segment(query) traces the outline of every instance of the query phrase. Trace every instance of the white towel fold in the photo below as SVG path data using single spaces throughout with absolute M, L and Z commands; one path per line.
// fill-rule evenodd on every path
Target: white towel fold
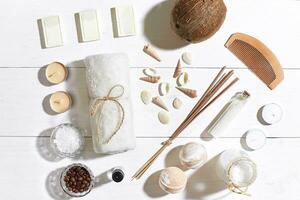
M 113 137 L 111 136 L 122 118 L 120 107 L 113 101 L 105 101 L 101 114 L 99 113 L 95 117 L 91 117 L 91 126 L 93 141 L 94 151 L 98 153 L 108 154 L 119 153 L 125 151 L 130 150 L 135 148 L 135 136 L 133 131 L 132 118 L 132 108 L 130 95 L 129 72 L 129 60 L 126 54 L 99 54 L 101 55 L 88 56 L 85 60 L 88 90 L 92 105 L 95 98 L 102 98 L 107 96 L 109 92 L 114 86 L 119 85 L 123 86 L 124 90 L 124 94 L 119 98 L 117 100 L 122 106 L 124 110 L 124 120 L 120 128 Z M 111 96 L 115 96 L 120 93 L 120 89 L 116 88 L 112 93 Z M 96 122 L 97 117 L 101 117 L 100 124 Z M 111 140 L 109 141 L 110 136 Z

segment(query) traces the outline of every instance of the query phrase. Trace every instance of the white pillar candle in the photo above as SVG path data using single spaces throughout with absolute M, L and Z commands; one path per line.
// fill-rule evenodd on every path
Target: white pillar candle
M 67 93 L 62 91 L 58 91 L 58 92 L 53 93 L 50 98 L 50 106 L 53 111 L 57 113 L 61 113 L 65 112 L 70 109 L 70 108 L 72 104 L 72 100 L 71 96 Z
M 62 82 L 67 79 L 68 72 L 67 68 L 61 63 L 57 62 L 53 62 L 48 65 L 46 69 L 46 77 L 49 82 L 53 84 L 57 84 Z
M 279 122 L 281 120 L 283 113 L 282 108 L 278 105 L 274 103 L 272 103 L 265 105 L 262 109 L 262 118 L 266 123 L 271 125 L 272 124 Z
M 265 136 L 264 132 L 258 129 L 250 129 L 252 130 L 248 130 L 245 135 L 245 140 L 247 147 L 248 147 L 253 150 L 257 150 L 261 148 L 265 145 L 266 140 L 266 136 Z

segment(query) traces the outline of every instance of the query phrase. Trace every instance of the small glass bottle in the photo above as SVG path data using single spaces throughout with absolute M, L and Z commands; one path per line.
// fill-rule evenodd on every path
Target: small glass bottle
M 237 115 L 242 109 L 246 103 L 248 98 L 250 97 L 250 94 L 246 91 L 242 91 L 244 92 L 239 92 L 234 95 L 230 100 L 222 109 L 207 127 L 206 130 L 207 135 L 212 136 L 217 136 L 224 132 L 229 125 L 234 119 Z
M 222 179 L 227 185 L 229 190 L 236 193 L 242 194 L 246 194 L 248 188 L 256 179 L 257 175 L 257 171 L 256 164 L 251 160 L 246 152 L 240 150 L 234 149 L 230 149 L 222 152 L 219 157 L 216 164 L 216 172 L 220 179 Z
M 119 167 L 115 167 L 108 171 L 107 171 L 106 175 L 108 180 L 113 181 L 118 183 L 122 181 L 123 180 L 125 176 L 124 169 L 122 167 L 118 166 Z

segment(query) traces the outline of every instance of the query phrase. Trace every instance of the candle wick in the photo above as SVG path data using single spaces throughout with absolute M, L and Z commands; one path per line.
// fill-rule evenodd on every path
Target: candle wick
M 54 101 L 54 103 L 59 104 L 61 102 L 58 101 Z
M 51 77 L 55 74 L 57 73 L 55 72 L 51 74 L 47 77 Z

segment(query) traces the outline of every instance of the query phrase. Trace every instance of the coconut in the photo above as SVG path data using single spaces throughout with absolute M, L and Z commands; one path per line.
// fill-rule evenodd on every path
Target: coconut
M 186 41 L 193 43 L 197 43 L 205 40 L 209 38 L 217 32 L 223 23 L 225 19 L 227 9 L 223 1 L 224 0 L 178 0 L 174 7 L 172 11 L 171 18 L 171 25 L 176 34 Z

